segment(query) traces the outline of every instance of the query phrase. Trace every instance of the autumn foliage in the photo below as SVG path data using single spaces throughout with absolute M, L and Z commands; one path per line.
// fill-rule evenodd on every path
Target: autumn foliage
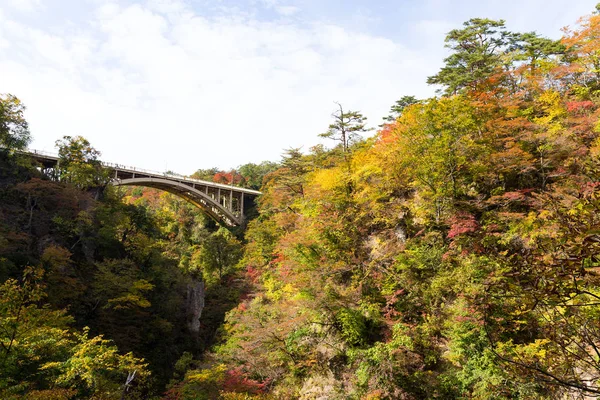
M 403 101 L 374 138 L 353 144 L 342 151 L 317 148 L 305 155 L 291 151 L 284 157 L 281 168 L 266 177 L 260 204 L 260 216 L 249 224 L 243 264 L 254 290 L 226 319 L 221 341 L 211 357 L 259 382 L 270 382 L 261 396 L 300 398 L 420 398 L 537 399 L 600 394 L 600 366 L 595 348 L 600 340 L 598 261 L 599 154 L 600 78 L 598 72 L 598 14 L 585 17 L 559 41 L 505 31 L 504 22 L 473 18 L 446 38 L 452 52 L 443 70 L 430 81 L 443 87 L 445 96 L 424 100 Z
M 562 40 L 551 40 L 532 33 L 508 32 L 503 22 L 475 17 L 447 34 L 449 54 L 442 69 L 428 80 L 439 88 L 439 96 L 420 100 L 408 95 L 395 102 L 375 137 L 361 138 L 367 131 L 364 115 L 338 106 L 324 138 L 332 139 L 330 148 L 319 144 L 306 152 L 289 148 L 280 163 L 247 164 L 231 171 L 199 170 L 192 177 L 257 188 L 262 192 L 243 232 L 220 228 L 182 201 L 154 190 L 136 188 L 126 193 L 106 192 L 104 198 L 94 200 L 89 187 L 104 182 L 94 151 L 83 138 L 64 138 L 63 157 L 69 161 L 53 182 L 4 152 L 0 199 L 0 395 L 9 398 L 83 398 L 254 399 L 556 399 L 600 396 L 600 16 L 596 11 L 565 31 Z M 205 292 L 201 318 L 194 317 L 193 298 L 201 286 Z M 5 96 L 13 117 L 20 121 L 21 105 Z M 130 386 L 125 383 L 134 369 L 140 373 Z

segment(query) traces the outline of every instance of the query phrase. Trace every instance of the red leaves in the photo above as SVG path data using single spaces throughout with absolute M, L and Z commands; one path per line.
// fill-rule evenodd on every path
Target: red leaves
M 246 377 L 240 367 L 232 370 L 226 371 L 225 375 L 225 379 L 223 383 L 223 388 L 225 392 L 231 392 L 255 394 L 261 394 L 266 392 L 267 381 L 261 383 Z
M 399 301 L 399 296 L 404 294 L 405 290 L 403 289 L 398 289 L 390 296 L 386 296 L 386 304 L 383 309 L 385 321 L 390 325 L 393 325 L 395 320 L 400 314 L 395 308 L 395 304 Z
M 238 173 L 234 171 L 227 172 L 221 171 L 213 175 L 213 181 L 217 183 L 226 184 L 231 184 L 236 185 L 240 184 L 244 181 L 244 177 Z
M 256 268 L 252 266 L 247 266 L 246 271 L 246 276 L 249 278 L 251 282 L 256 283 L 257 283 L 259 278 L 261 274 L 261 271 Z
M 509 201 L 524 201 L 528 198 L 527 197 L 526 195 L 531 193 L 534 190 L 530 188 L 509 192 L 507 192 L 502 195 L 503 198 Z
M 532 194 L 535 190 L 531 188 L 526 188 L 522 189 L 503 193 L 502 195 L 493 196 L 487 201 L 489 204 L 505 206 L 514 205 L 523 205 L 527 206 L 531 204 L 532 198 Z
M 584 198 L 590 198 L 598 191 L 600 186 L 600 182 L 588 182 L 583 184 L 582 183 L 580 191 Z
M 595 104 L 591 101 L 571 101 L 566 103 L 567 109 L 568 112 L 576 114 L 580 114 L 591 111 L 595 108 Z
M 449 231 L 447 237 L 451 239 L 461 235 L 474 232 L 478 230 L 480 226 L 478 222 L 472 214 L 465 212 L 459 212 L 450 218 L 450 222 L 451 226 Z

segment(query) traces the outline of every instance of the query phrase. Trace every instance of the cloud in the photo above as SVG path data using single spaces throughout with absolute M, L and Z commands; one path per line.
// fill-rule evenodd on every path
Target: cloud
M 230 167 L 245 163 L 278 158 L 284 148 L 317 144 L 317 134 L 326 128 L 336 100 L 351 109 L 360 109 L 372 119 L 375 126 L 396 98 L 404 94 L 421 93 L 427 90 L 420 75 L 436 70 L 428 60 L 389 39 L 355 31 L 333 24 L 262 21 L 243 12 L 212 15 L 190 8 L 185 2 L 170 0 L 154 0 L 141 4 L 99 4 L 87 21 L 73 28 L 73 35 L 57 35 L 50 29 L 35 28 L 16 21 L 8 21 L 0 27 L 0 43 L 11 42 L 9 49 L 0 45 L 0 69 L 2 76 L 11 76 L 2 91 L 14 92 L 30 107 L 27 113 L 35 140 L 32 147 L 51 148 L 55 140 L 64 135 L 82 134 L 104 153 L 107 160 L 161 170 L 166 168 L 186 173 L 208 166 Z
M 279 14 L 286 16 L 291 16 L 300 12 L 300 8 L 295 6 L 278 6 L 277 5 L 276 10 Z
M 34 10 L 42 7 L 42 3 L 41 0 L 6 0 L 6 5 L 10 8 L 23 12 L 30 12 Z
M 192 173 L 195 169 L 216 166 L 225 168 L 268 159 L 277 161 L 284 148 L 304 146 L 304 150 L 320 141 L 317 135 L 327 128 L 337 100 L 348 109 L 362 111 L 376 127 L 393 102 L 403 95 L 431 96 L 434 89 L 425 85 L 426 77 L 437 72 L 447 51 L 443 47 L 444 34 L 471 16 L 506 18 L 510 29 L 559 33 L 559 28 L 594 7 L 578 4 L 565 12 L 559 0 L 547 0 L 548 7 L 535 8 L 545 0 L 534 0 L 526 9 L 505 6 L 518 0 L 495 1 L 486 3 L 465 0 L 459 8 L 450 0 L 428 0 L 408 9 L 396 10 L 380 4 L 364 10 L 348 6 L 344 15 L 322 2 L 302 1 L 302 10 L 292 9 L 300 4 L 291 0 L 251 0 L 238 9 L 233 1 L 207 0 L 80 1 L 54 0 L 62 6 L 40 10 L 37 0 L 22 1 L 16 9 L 14 0 L 0 4 L 0 92 L 14 93 L 28 105 L 27 117 L 35 139 L 33 147 L 52 151 L 55 140 L 64 135 L 85 135 L 103 154 L 106 160 L 145 168 Z

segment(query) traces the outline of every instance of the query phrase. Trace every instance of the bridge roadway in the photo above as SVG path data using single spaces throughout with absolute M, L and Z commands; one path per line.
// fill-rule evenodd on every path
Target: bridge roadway
M 146 170 L 114 163 L 102 162 L 103 166 L 111 173 L 111 185 L 116 186 L 139 186 L 159 189 L 177 195 L 205 211 L 212 218 L 229 226 L 238 226 L 244 224 L 244 210 L 251 206 L 257 196 L 261 195 L 261 192 L 236 186 L 222 184 L 175 175 Z M 56 169 L 59 163 L 59 157 L 55 154 L 30 149 L 25 153 L 41 164 L 43 172 Z

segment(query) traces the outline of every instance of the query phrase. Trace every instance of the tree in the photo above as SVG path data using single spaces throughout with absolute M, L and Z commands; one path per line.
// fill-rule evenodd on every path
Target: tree
M 306 177 L 306 173 L 310 170 L 310 166 L 301 152 L 299 148 L 291 148 L 286 150 L 282 158 L 281 167 L 267 176 L 266 181 L 275 183 L 272 188 L 277 191 L 281 191 L 281 189 L 292 197 L 298 196 L 303 196 L 304 192 L 304 185 Z
M 574 73 L 577 80 L 577 84 L 590 90 L 590 88 L 597 91 L 600 80 L 600 10 L 592 15 L 584 17 L 580 19 L 578 29 L 566 29 L 562 42 L 566 47 L 570 55 L 575 57 L 572 67 Z M 597 11 L 600 4 L 597 4 Z
M 28 145 L 31 139 L 28 124 L 24 117 L 24 113 L 25 107 L 18 98 L 13 95 L 9 94 L 4 95 L 0 93 L 0 148 L 22 150 Z
M 211 274 L 216 271 L 218 272 L 219 280 L 221 280 L 223 276 L 230 269 L 235 266 L 241 257 L 241 243 L 227 230 L 222 228 L 209 236 L 202 245 L 198 259 L 200 265 L 207 274 Z
M 218 173 L 219 173 L 219 169 L 215 167 L 207 169 L 199 169 L 190 176 L 191 178 L 196 179 L 210 181 L 212 181 L 214 176 Z
M 360 139 L 360 133 L 368 130 L 365 126 L 366 119 L 360 112 L 354 111 L 347 111 L 345 112 L 341 104 L 336 102 L 339 109 L 335 111 L 332 115 L 334 122 L 330 124 L 327 131 L 319 135 L 321 137 L 327 138 L 341 142 L 343 152 L 348 153 L 350 145 Z
M 249 163 L 243 165 L 238 168 L 239 173 L 244 177 L 244 186 L 252 189 L 259 190 L 263 183 L 263 178 L 268 174 L 274 171 L 279 167 L 278 163 L 268 161 L 264 161 L 259 164 Z
M 75 333 L 75 341 L 71 345 L 71 356 L 64 361 L 47 363 L 41 368 L 59 374 L 55 379 L 55 383 L 60 386 L 78 389 L 80 397 L 96 394 L 91 398 L 104 398 L 115 399 L 120 395 L 124 399 L 132 384 L 149 375 L 144 360 L 137 358 L 131 353 L 123 355 L 119 354 L 117 347 L 109 340 L 104 339 L 102 335 L 89 338 L 89 328 L 85 327 L 82 334 Z
M 401 116 L 405 108 L 411 105 L 416 104 L 420 102 L 415 96 L 409 95 L 411 96 L 404 96 L 397 100 L 394 104 L 390 109 L 390 112 L 388 116 L 384 117 L 384 120 L 386 124 L 392 123 Z
M 222 171 L 217 173 L 213 176 L 212 180 L 217 183 L 229 185 L 240 185 L 243 181 L 243 176 L 239 174 L 236 170 L 232 170 L 228 172 Z
M 564 54 L 567 48 L 559 41 L 541 37 L 535 32 L 515 34 L 510 50 L 515 53 L 514 58 L 517 61 L 525 61 L 529 67 L 532 75 L 534 74 L 540 60 L 547 58 L 550 56 Z
M 67 326 L 73 320 L 63 310 L 57 311 L 52 310 L 46 305 L 39 305 L 46 296 L 42 282 L 44 271 L 40 268 L 26 267 L 21 282 L 14 279 L 9 279 L 0 286 L 0 397 L 5 398 L 1 393 L 13 386 L 27 386 L 27 382 L 34 381 L 43 382 L 43 378 L 38 376 L 38 369 L 43 362 L 49 362 L 65 356 L 68 346 L 68 335 Z
M 80 188 L 87 188 L 104 186 L 108 183 L 109 179 L 107 171 L 105 171 L 99 158 L 101 154 L 98 150 L 91 146 L 90 142 L 82 136 L 70 137 L 72 136 L 64 136 L 62 140 L 55 141 L 59 151 L 59 179 L 71 183 Z
M 478 84 L 498 71 L 503 62 L 502 54 L 506 52 L 512 34 L 505 31 L 504 20 L 496 20 L 477 18 L 473 18 L 463 24 L 464 29 L 455 29 L 449 32 L 445 40 L 447 48 L 451 49 L 453 53 L 445 59 L 445 66 L 435 75 L 428 78 L 427 83 L 432 84 L 437 84 L 445 86 L 445 94 L 454 94 L 466 88 L 474 91 Z

